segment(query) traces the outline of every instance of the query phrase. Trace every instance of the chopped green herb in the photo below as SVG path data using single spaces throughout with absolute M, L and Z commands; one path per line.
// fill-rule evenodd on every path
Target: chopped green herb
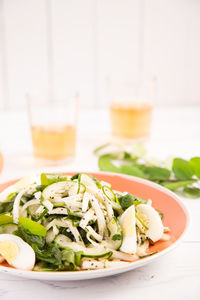
M 112 240 L 114 241 L 118 240 L 122 240 L 122 235 L 120 234 L 116 234 L 112 236 Z

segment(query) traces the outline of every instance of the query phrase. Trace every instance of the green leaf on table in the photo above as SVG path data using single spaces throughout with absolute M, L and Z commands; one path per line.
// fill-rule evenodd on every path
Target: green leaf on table
M 121 165 L 119 168 L 119 172 L 127 175 L 130 175 L 142 178 L 147 178 L 146 174 L 143 171 L 140 166 L 141 165 L 135 164 L 131 164 L 133 165 Z
M 185 187 L 183 191 L 184 195 L 189 198 L 200 198 L 200 189 L 195 187 Z
M 113 164 L 114 159 L 115 161 L 119 160 L 117 156 L 107 154 L 99 157 L 99 166 L 100 170 L 104 171 L 115 172 L 134 176 L 142 178 L 144 178 L 152 180 L 167 180 L 170 176 L 171 173 L 168 169 L 154 166 L 147 166 L 133 162 L 130 164 L 123 164 L 118 167 Z
M 199 178 L 200 178 L 200 157 L 194 157 L 190 159 L 189 163 L 193 170 L 195 175 Z
M 178 181 L 173 181 L 175 182 L 170 181 L 166 181 L 159 183 L 163 186 L 171 190 L 172 191 L 174 191 L 180 188 L 187 187 L 187 186 L 192 184 L 197 181 L 194 179 L 190 179 L 192 180 Z
M 120 161 L 118 157 L 119 156 L 114 155 L 106 154 L 99 157 L 99 161 L 98 162 L 99 168 L 101 171 L 105 171 L 119 173 L 135 176 L 143 178 L 147 178 L 147 177 L 143 171 L 141 169 L 140 165 L 135 163 L 129 164 L 124 164 L 118 167 L 113 164 L 113 161 Z
M 112 159 L 116 159 L 116 156 L 110 155 L 111 154 L 107 154 L 100 156 L 98 162 L 99 169 L 102 171 L 116 172 L 119 173 L 120 171 L 118 167 L 117 167 L 112 163 Z
M 160 167 L 152 166 L 145 166 L 143 165 L 142 169 L 145 174 L 146 174 L 146 178 L 147 178 L 154 181 L 155 180 L 165 180 L 169 179 L 171 173 L 168 169 Z
M 191 179 L 194 174 L 193 168 L 191 166 L 189 162 L 183 159 L 179 158 L 175 158 L 173 161 L 173 165 L 172 169 L 176 177 L 177 178 L 181 180 L 186 180 Z

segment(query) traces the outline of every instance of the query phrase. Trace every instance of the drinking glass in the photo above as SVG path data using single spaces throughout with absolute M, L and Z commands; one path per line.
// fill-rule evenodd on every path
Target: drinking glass
M 153 107 L 155 95 L 156 78 L 148 79 L 139 79 L 134 80 L 131 78 L 124 77 L 123 79 L 119 77 L 110 77 L 108 80 L 108 90 L 110 102 L 110 115 L 112 135 L 119 138 L 132 139 L 142 139 L 148 137 L 150 134 Z
M 31 131 L 34 157 L 50 163 L 63 162 L 75 156 L 77 123 L 78 101 L 79 97 L 77 93 L 70 96 L 53 96 L 45 92 L 33 92 L 27 94 L 27 100 Z

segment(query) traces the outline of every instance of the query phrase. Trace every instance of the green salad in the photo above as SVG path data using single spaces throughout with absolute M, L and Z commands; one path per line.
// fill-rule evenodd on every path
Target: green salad
M 110 183 L 99 180 L 88 174 L 76 174 L 72 176 L 64 174 L 47 174 L 43 173 L 39 176 L 26 176 L 0 193 L 0 263 L 7 262 L 10 266 L 20 269 L 38 271 L 72 271 L 107 268 L 122 265 L 153 254 L 148 251 L 150 243 L 154 243 L 163 238 L 164 233 L 169 230 L 162 225 L 162 213 L 153 208 L 150 199 L 144 200 L 125 191 L 120 192 L 113 189 Z

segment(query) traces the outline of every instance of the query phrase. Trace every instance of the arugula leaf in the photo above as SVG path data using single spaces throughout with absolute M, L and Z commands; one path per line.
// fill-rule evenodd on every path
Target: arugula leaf
M 132 160 L 131 154 L 125 151 L 123 154 L 123 158 L 128 160 L 131 159 Z M 135 160 L 134 158 L 133 160 Z
M 99 164 L 99 169 L 102 171 L 106 171 L 118 173 L 122 173 L 127 175 L 138 176 L 136 177 L 146 178 L 146 177 L 145 173 L 141 170 L 141 168 L 139 164 L 133 163 L 130 165 L 122 165 L 119 167 L 115 166 L 112 162 L 114 160 L 119 160 L 119 157 L 115 155 L 106 154 L 99 157 L 98 166 Z M 129 158 L 128 159 L 129 161 Z
M 200 189 L 195 187 L 185 187 L 183 191 L 183 192 L 186 197 L 195 199 L 196 198 L 200 198 Z
M 176 158 L 173 160 L 173 164 L 172 169 L 176 177 L 177 178 L 181 180 L 186 180 L 191 179 L 194 174 L 194 172 L 188 161 L 185 160 L 180 158 Z
M 118 196 L 118 200 L 123 210 L 124 210 L 131 206 L 132 205 L 133 205 L 135 198 L 132 194 L 127 193 L 126 195 L 122 195 Z
M 200 157 L 194 157 L 190 159 L 189 163 L 193 170 L 195 175 L 199 178 L 200 178 Z
M 0 205 L 0 213 L 8 212 L 12 211 L 13 207 L 14 201 L 11 201 L 7 202 L 1 202 Z
M 148 177 L 142 169 L 140 165 L 136 164 L 131 164 L 133 165 L 121 165 L 119 169 L 119 172 L 125 174 L 134 176 L 142 178 L 146 178 Z
M 116 234 L 112 236 L 112 240 L 114 241 L 118 240 L 122 240 L 122 235 L 120 234 Z
M 126 152 L 121 146 L 121 152 L 115 153 L 109 153 L 99 156 L 99 162 L 98 160 L 99 169 L 103 171 L 107 171 L 116 173 L 120 173 L 138 177 L 150 180 L 155 182 L 175 192 L 181 190 L 190 197 L 197 197 L 198 193 L 199 193 L 197 189 L 193 189 L 193 183 L 200 182 L 196 177 L 200 178 L 200 157 L 192 157 L 189 161 L 179 158 L 174 158 L 172 162 L 172 157 L 170 157 L 170 164 L 165 163 L 163 162 L 157 163 L 156 160 L 150 159 L 146 156 L 146 152 L 142 145 L 138 144 L 133 146 L 132 152 Z M 122 205 L 123 210 L 133 204 L 133 199 L 130 197 L 126 198 L 122 201 L 121 195 L 118 199 L 121 199 Z M 123 204 L 126 199 L 129 204 Z M 167 166 L 169 167 L 162 167 Z
M 37 247 L 41 248 L 44 247 L 45 243 L 45 237 L 33 234 L 27 229 L 23 228 L 20 224 L 18 227 L 18 231 L 15 233 L 19 236 L 24 240 L 30 245 L 32 246 L 34 243 Z
M 170 170 L 169 170 L 165 168 L 153 166 L 144 166 L 143 164 L 143 168 L 142 168 L 147 177 L 148 178 L 152 180 L 165 180 L 169 179 L 169 178 L 171 174 Z
M 62 250 L 62 261 L 63 259 L 65 266 L 66 264 L 66 263 L 73 266 L 73 270 L 77 270 L 77 267 L 80 263 L 81 258 L 83 253 L 82 251 L 76 252 L 72 251 L 74 250 L 68 249 L 64 249 L 66 250 Z
M 136 196 L 129 193 L 128 193 L 124 195 L 120 195 L 118 194 L 116 195 L 118 199 L 119 203 L 121 206 L 123 210 L 125 210 L 129 207 L 134 204 L 136 207 L 139 204 L 145 203 L 146 205 L 147 201 L 139 197 L 136 197 Z
M 73 250 L 69 249 L 70 250 L 62 250 L 62 260 L 69 262 L 67 263 L 72 263 L 74 266 L 75 262 L 75 254 Z
M 36 190 L 37 192 L 40 191 L 42 192 L 46 187 L 46 185 L 38 185 L 37 187 L 36 185 Z
M 80 174 L 81 173 L 78 173 L 74 175 L 71 177 L 71 180 L 78 179 Z
M 192 179 L 191 180 L 177 181 L 168 181 L 164 182 L 166 181 L 159 183 L 163 186 L 173 191 L 174 191 L 180 188 L 187 187 L 187 186 L 192 184 L 197 181 Z
M 135 162 L 129 165 L 127 164 L 123 164 L 119 167 L 116 167 L 112 162 L 112 160 L 119 160 L 119 157 L 112 155 L 107 154 L 99 157 L 99 166 L 100 170 L 105 171 L 116 172 L 139 177 L 154 180 L 167 180 L 170 176 L 171 173 L 168 169 L 154 166 L 146 166 L 142 164 Z M 125 159 L 128 161 L 129 159 L 130 158 Z
M 119 173 L 120 171 L 118 167 L 114 166 L 113 162 L 112 164 L 112 159 L 116 159 L 117 157 L 113 155 L 109 154 L 106 154 L 101 156 L 100 155 L 98 163 L 99 169 L 103 171 L 107 171 Z
M 33 244 L 31 245 L 35 252 L 37 258 L 43 261 L 53 264 L 57 266 L 62 266 L 62 252 L 59 248 L 58 246 L 53 243 L 50 243 L 50 244 L 43 248 L 44 249 L 39 248 L 36 244 Z
M 62 253 L 58 246 L 53 243 L 47 244 L 44 236 L 33 234 L 27 229 L 23 228 L 20 224 L 16 233 L 19 236 L 30 245 L 33 249 L 36 255 L 37 259 L 39 259 L 42 261 L 47 262 L 59 268 L 63 267 L 62 266 Z

